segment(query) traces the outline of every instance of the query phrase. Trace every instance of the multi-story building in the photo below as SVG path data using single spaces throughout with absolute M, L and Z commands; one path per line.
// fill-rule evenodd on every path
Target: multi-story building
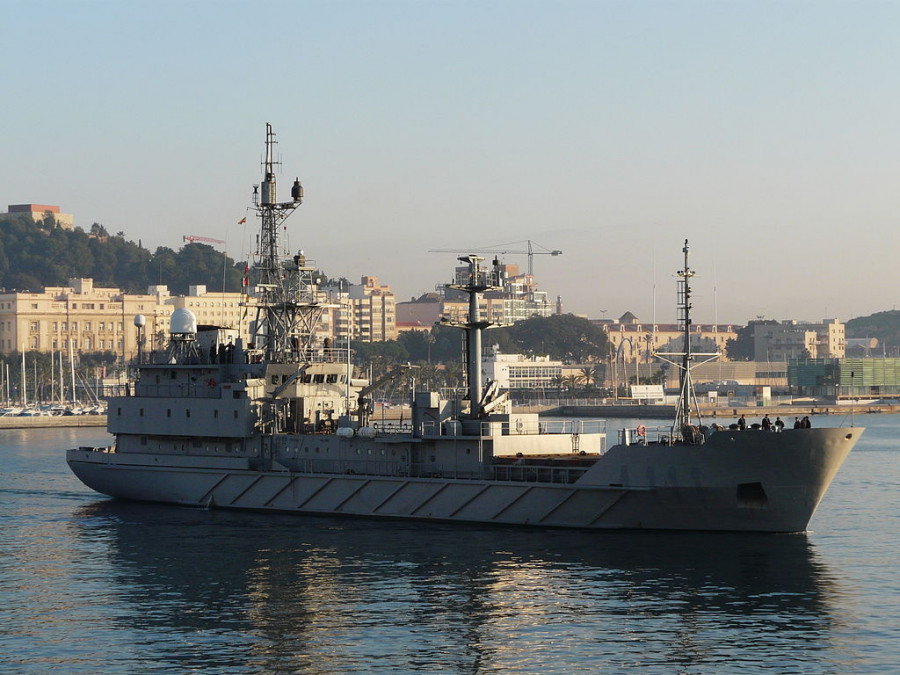
M 900 393 L 900 358 L 888 357 L 874 358 L 824 358 L 792 360 L 788 367 L 789 381 L 795 392 L 801 395 L 826 397 L 838 399 L 874 399 L 887 397 L 896 398 Z
M 186 296 L 172 296 L 165 285 L 151 286 L 145 294 L 127 294 L 116 288 L 95 288 L 92 278 L 71 279 L 67 287 L 46 287 L 40 292 L 19 292 L 0 294 L 0 354 L 27 351 L 67 351 L 71 348 L 74 353 L 113 351 L 123 362 L 133 359 L 137 353 L 138 332 L 133 320 L 139 314 L 145 317 L 143 336 L 146 348 L 151 350 L 161 348 L 167 343 L 171 313 L 178 307 L 192 310 L 200 325 L 212 325 L 237 330 L 239 335 L 248 335 L 255 314 L 240 293 L 207 292 L 205 285 L 192 286 Z
M 559 361 L 553 361 L 547 356 L 534 356 L 530 357 L 520 354 L 502 354 L 495 346 L 489 355 L 485 355 L 482 359 L 482 369 L 485 377 L 498 383 L 502 389 L 511 390 L 549 390 L 556 386 L 563 375 L 563 364 Z
M 352 310 L 352 321 L 353 339 L 368 342 L 392 340 L 397 338 L 396 315 L 396 298 L 389 286 L 379 285 L 377 277 L 369 275 L 362 275 L 360 285 L 350 285 L 348 297 Z
M 656 363 L 657 359 L 653 356 L 653 352 L 683 352 L 684 333 L 682 327 L 677 324 L 642 323 L 632 312 L 627 312 L 617 320 L 591 320 L 603 329 L 608 338 L 612 355 L 619 361 L 641 364 Z M 691 347 L 693 351 L 713 353 L 718 350 L 721 360 L 725 360 L 725 346 L 728 340 L 736 338 L 737 334 L 733 325 L 694 323 L 691 332 Z
M 346 341 L 348 336 L 353 341 L 370 342 L 396 339 L 398 334 L 398 323 L 396 298 L 390 286 L 379 284 L 376 276 L 362 275 L 360 285 L 351 285 L 346 289 L 336 285 L 330 285 L 322 289 L 320 302 L 327 307 L 318 327 L 319 334 L 335 339 L 340 343 Z
M 137 336 L 134 320 L 135 315 L 142 314 L 147 317 L 147 335 L 167 330 L 169 317 L 173 308 L 167 302 L 170 298 L 167 288 L 163 286 L 152 287 L 147 294 L 124 294 L 117 288 L 95 288 L 92 279 L 72 279 L 68 287 L 45 287 L 41 293 L 19 292 L 0 294 L 0 353 L 8 354 L 14 351 L 55 351 L 92 352 L 113 351 L 123 359 L 133 358 L 137 348 Z
M 813 358 L 843 358 L 845 354 L 845 325 L 836 319 L 827 319 L 817 324 L 786 321 L 776 324 L 755 324 L 754 329 L 754 358 L 758 361 L 788 361 L 792 359 Z

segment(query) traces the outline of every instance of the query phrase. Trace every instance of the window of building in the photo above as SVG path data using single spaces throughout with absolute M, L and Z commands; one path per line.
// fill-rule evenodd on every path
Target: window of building
M 39 322 L 37 321 L 34 321 L 30 322 L 30 331 L 33 332 L 38 332 L 39 330 Z
M 77 309 L 78 307 L 77 303 L 72 303 L 71 308 L 73 309 Z
M 31 308 L 36 310 L 37 308 L 38 310 L 38 304 L 36 303 L 32 303 Z
M 90 321 L 86 321 L 84 327 L 85 330 L 87 331 L 91 331 L 92 329 L 92 322 Z
M 78 323 L 77 321 L 73 321 L 71 324 L 71 328 L 72 332 L 77 332 L 78 328 Z

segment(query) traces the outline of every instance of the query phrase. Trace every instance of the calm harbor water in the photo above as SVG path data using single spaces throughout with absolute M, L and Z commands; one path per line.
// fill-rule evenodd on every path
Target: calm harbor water
M 835 481 L 805 535 L 616 533 L 600 534 L 234 513 L 116 502 L 90 492 L 67 471 L 64 448 L 106 441 L 106 434 L 94 429 L 0 431 L 0 673 L 462 673 L 835 673 L 883 673 L 900 671 L 900 593 L 897 492 L 900 484 L 900 415 L 856 418 L 868 430 Z M 815 425 L 840 425 L 836 418 L 814 418 Z

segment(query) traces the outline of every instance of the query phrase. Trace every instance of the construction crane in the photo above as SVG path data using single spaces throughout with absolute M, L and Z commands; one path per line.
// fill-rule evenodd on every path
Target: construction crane
M 223 244 L 227 242 L 226 241 L 213 238 L 199 236 L 193 235 L 183 235 L 183 241 L 191 243 L 199 242 Z
M 558 256 L 562 254 L 562 250 L 550 250 L 531 240 L 507 243 L 491 247 L 478 247 L 470 249 L 429 249 L 430 252 L 466 254 L 524 255 L 528 255 L 528 275 L 533 276 L 533 259 L 534 255 L 545 255 Z M 504 247 L 527 243 L 527 250 L 508 249 Z M 545 250 L 534 250 L 535 245 Z

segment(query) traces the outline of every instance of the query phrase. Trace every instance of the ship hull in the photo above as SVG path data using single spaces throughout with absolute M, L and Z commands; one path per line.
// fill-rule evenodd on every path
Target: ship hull
M 804 531 L 829 484 L 862 432 L 860 428 L 843 428 L 773 434 L 762 432 L 720 432 L 702 446 L 614 446 L 574 483 L 565 483 L 294 472 L 286 470 L 253 470 L 237 459 L 125 454 L 84 449 L 70 450 L 67 458 L 72 471 L 91 489 L 117 498 L 171 503 L 185 506 L 259 510 L 301 514 L 332 515 L 570 528 L 786 532 Z

